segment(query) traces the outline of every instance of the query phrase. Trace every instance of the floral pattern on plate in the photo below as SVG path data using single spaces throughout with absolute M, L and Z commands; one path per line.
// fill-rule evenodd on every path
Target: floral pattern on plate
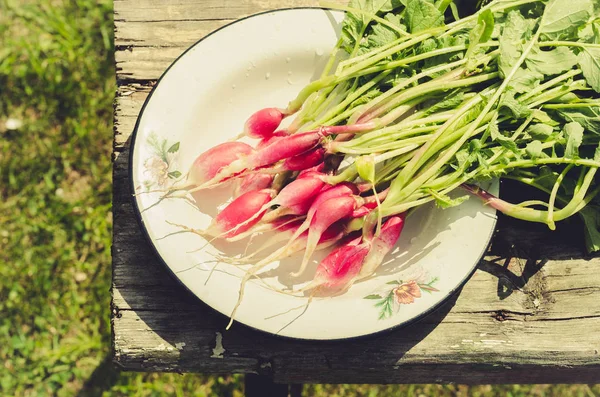
M 401 280 L 388 282 L 387 285 L 394 286 L 386 293 L 377 293 L 366 296 L 364 299 L 379 300 L 374 306 L 380 309 L 379 319 L 382 320 L 389 318 L 400 310 L 401 305 L 412 304 L 417 299 L 421 298 L 423 291 L 427 293 L 438 292 L 440 291 L 432 286 L 439 280 L 435 278 L 428 283 L 420 283 L 415 280 L 403 281 Z
M 148 190 L 156 186 L 160 188 L 167 186 L 170 180 L 175 180 L 182 176 L 181 172 L 176 169 L 177 156 L 180 148 L 180 142 L 171 144 L 164 138 L 158 137 L 155 133 L 151 133 L 147 139 L 148 146 L 151 150 L 153 155 L 145 160 L 143 164 L 145 180 L 142 182 L 145 189 Z

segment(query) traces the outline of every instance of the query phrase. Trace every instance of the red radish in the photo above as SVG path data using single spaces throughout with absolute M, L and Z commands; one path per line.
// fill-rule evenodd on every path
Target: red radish
M 321 262 L 317 268 L 313 281 L 300 291 L 314 290 L 311 295 L 321 292 L 325 289 L 328 295 L 345 292 L 351 286 L 361 270 L 364 262 L 369 253 L 370 245 L 369 243 L 362 242 L 362 235 L 357 237 L 352 236 L 335 249 L 325 258 Z
M 288 158 L 301 154 L 314 148 L 319 144 L 323 136 L 318 130 L 313 132 L 301 133 L 292 135 L 278 139 L 259 150 L 243 158 L 238 159 L 222 169 L 208 182 L 191 190 L 191 192 L 211 187 L 235 175 L 247 170 L 251 170 L 271 165 Z
M 249 168 L 253 168 L 273 164 L 281 160 L 296 156 L 315 148 L 321 141 L 325 135 L 319 131 L 312 131 L 310 132 L 300 133 L 281 138 L 274 141 L 254 154 L 250 159 Z
M 362 205 L 364 206 L 360 207 L 354 211 L 353 212 L 350 217 L 355 219 L 357 218 L 361 218 L 369 214 L 373 209 L 374 208 L 368 208 L 371 206 L 367 205 Z
M 290 240 L 290 244 L 299 236 L 307 230 L 309 229 L 313 218 L 318 208 L 326 201 L 332 199 L 351 196 L 358 193 L 356 188 L 352 183 L 344 182 L 332 187 L 322 190 L 312 204 L 309 210 L 305 221 Z
M 325 164 L 323 162 L 319 164 L 310 168 L 303 170 L 298 174 L 297 179 L 299 179 L 307 177 L 321 177 L 326 175 L 323 172 L 325 168 Z
M 277 140 L 284 137 L 289 135 L 288 131 L 283 130 L 279 130 L 279 131 L 274 132 L 272 136 L 265 138 L 260 141 L 256 147 L 257 151 L 267 146 Z
M 246 122 L 244 128 L 244 134 L 252 138 L 263 139 L 271 137 L 280 125 L 283 119 L 287 116 L 281 109 L 275 108 L 265 108 L 254 113 Z
M 228 166 L 223 168 L 213 179 L 193 190 L 195 191 L 210 187 L 223 181 L 246 170 L 251 170 L 271 165 L 288 158 L 296 156 L 313 149 L 319 146 L 323 139 L 327 136 L 335 134 L 345 134 L 366 131 L 377 127 L 376 123 L 371 123 L 337 126 L 322 127 L 314 131 L 299 133 L 280 138 L 244 158 L 235 161 Z
M 241 178 L 235 180 L 235 184 L 233 197 L 236 198 L 248 192 L 252 191 L 265 189 L 270 187 L 273 181 L 274 177 L 270 174 L 258 173 L 249 174 Z
M 355 185 L 349 182 L 342 182 L 323 192 L 318 196 L 311 207 L 311 209 L 308 214 L 309 217 L 315 211 L 317 206 L 326 201 L 335 198 L 349 196 L 359 193 L 358 192 Z
M 293 157 L 286 159 L 283 164 L 283 169 L 290 171 L 302 171 L 319 165 L 323 163 L 324 158 L 325 154 L 325 149 L 321 147 L 318 147 L 309 151 Z
M 248 219 L 238 226 L 245 226 L 248 222 L 252 222 L 256 217 L 261 216 L 263 212 L 274 206 L 280 206 L 277 209 L 267 214 L 265 220 L 267 222 L 271 221 L 282 215 L 302 215 L 306 213 L 319 193 L 326 184 L 318 178 L 304 178 L 295 180 L 283 188 L 274 199 L 264 204 L 263 208 L 259 211 L 257 211 L 255 216 Z
M 314 252 L 322 233 L 332 224 L 339 221 L 350 217 L 356 208 L 357 202 L 353 196 L 347 196 L 338 198 L 330 199 L 325 201 L 315 208 L 313 217 L 310 221 L 309 233 L 307 239 L 305 253 L 299 270 L 291 275 L 295 277 L 300 276 L 305 270 L 311 257 Z
M 197 157 L 191 168 L 187 179 L 195 186 L 201 185 L 211 180 L 223 169 L 233 162 L 244 156 L 248 156 L 255 151 L 250 145 L 240 142 L 226 142 L 210 149 Z
M 323 171 L 324 167 L 323 161 L 325 154 L 325 149 L 318 147 L 308 151 L 299 155 L 286 159 L 283 161 L 272 167 L 257 169 L 262 173 L 276 174 L 288 171 L 300 171 L 304 172 L 308 169 L 317 169 L 319 166 Z
M 383 224 L 380 235 L 374 237 L 371 241 L 371 249 L 365 260 L 357 280 L 363 279 L 371 276 L 381 264 L 383 262 L 384 258 L 393 248 L 396 244 L 400 236 L 405 224 L 406 214 L 404 213 L 390 218 Z
M 197 230 L 181 225 L 170 223 L 176 226 L 182 227 L 197 234 L 204 236 L 209 236 L 215 238 L 232 238 L 248 230 L 260 220 L 260 215 L 264 214 L 263 206 L 272 199 L 273 191 L 268 189 L 257 191 L 252 191 L 244 194 L 234 200 L 215 217 L 207 229 L 203 230 Z M 246 221 L 247 223 L 242 226 L 238 226 Z M 251 218 L 255 219 L 251 221 L 247 222 Z
M 272 205 L 277 205 L 282 206 L 279 208 L 286 208 L 290 211 L 286 211 L 287 214 L 301 215 L 307 212 L 318 195 L 325 185 L 324 182 L 317 178 L 303 178 L 301 179 L 296 179 L 281 190 L 277 196 L 272 202 Z

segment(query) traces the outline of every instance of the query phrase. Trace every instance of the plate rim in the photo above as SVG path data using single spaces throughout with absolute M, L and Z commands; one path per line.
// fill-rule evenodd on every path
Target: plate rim
M 153 240 L 150 235 L 142 216 L 135 194 L 134 169 L 134 161 L 133 161 L 139 126 L 145 110 L 153 95 L 162 80 L 176 63 L 199 44 L 218 32 L 242 21 L 268 14 L 301 10 L 316 10 L 346 13 L 345 11 L 325 7 L 297 6 L 263 11 L 242 17 L 228 23 L 212 31 L 192 44 L 173 60 L 156 81 L 145 100 L 136 118 L 136 122 L 129 139 L 128 169 L 128 177 L 131 194 L 130 198 L 134 209 L 134 215 L 145 239 L 149 244 L 153 253 L 160 263 L 167 271 L 170 277 L 176 281 L 184 290 L 198 301 L 215 313 L 229 321 L 229 317 L 207 303 L 192 291 L 174 272 L 159 252 Z M 387 327 L 381 330 L 360 335 L 345 337 L 317 339 L 305 338 L 283 335 L 271 332 L 238 321 L 234 322 L 239 326 L 284 340 L 297 341 L 307 341 L 319 343 L 326 343 L 344 341 L 357 341 L 382 336 L 416 323 L 438 310 L 462 289 L 477 271 L 479 264 L 489 247 L 496 230 L 498 217 L 494 216 L 492 227 L 482 252 L 478 255 L 479 259 L 465 277 L 451 289 L 447 293 L 440 301 L 409 320 Z

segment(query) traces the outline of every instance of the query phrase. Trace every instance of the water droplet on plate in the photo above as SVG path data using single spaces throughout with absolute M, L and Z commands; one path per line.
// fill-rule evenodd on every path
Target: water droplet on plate
M 290 63 L 291 62 L 291 58 L 289 57 L 286 58 L 286 63 Z
M 321 57 L 324 53 L 322 49 L 321 48 L 317 48 L 315 51 L 316 55 L 319 57 Z
M 270 79 L 271 75 L 270 71 L 269 73 L 268 71 L 265 75 L 265 79 L 268 79 L 266 80 Z
M 236 84 L 232 84 L 232 89 L 236 89 Z
M 418 238 L 414 237 L 410 239 L 410 244 L 414 244 L 417 240 L 417 239 Z

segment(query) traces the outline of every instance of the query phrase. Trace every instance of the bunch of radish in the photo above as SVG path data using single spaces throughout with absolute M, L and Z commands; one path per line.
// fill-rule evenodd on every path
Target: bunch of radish
M 330 296 L 346 292 L 356 281 L 372 276 L 399 240 L 407 216 L 413 209 L 432 201 L 443 208 L 459 205 L 473 194 L 506 215 L 555 227 L 555 223 L 578 213 L 586 224 L 586 242 L 590 251 L 600 249 L 595 200 L 600 191 L 594 177 L 600 165 L 600 126 L 598 122 L 600 82 L 600 32 L 586 25 L 600 18 L 592 0 L 577 0 L 569 10 L 561 6 L 561 0 L 493 0 L 470 16 L 459 18 L 452 1 L 406 0 L 396 3 L 352 2 L 343 26 L 344 32 L 320 78 L 306 86 L 285 109 L 265 108 L 250 116 L 238 140 L 223 143 L 198 156 L 188 172 L 186 182 L 165 192 L 163 198 L 180 197 L 226 184 L 232 185 L 232 200 L 205 230 L 187 229 L 210 239 L 234 241 L 274 232 L 272 243 L 242 257 L 223 259 L 232 264 L 248 265 L 231 320 L 243 297 L 246 283 L 272 262 L 300 252 L 303 257 L 293 275 L 301 276 L 317 249 L 333 248 L 317 267 L 312 283 L 286 293 Z M 512 178 L 549 193 L 549 202 L 528 200 L 520 204 L 509 204 L 477 187 L 475 183 L 497 177 Z M 284 118 L 294 117 L 288 128 L 281 128 Z M 463 197 L 450 198 L 451 191 L 464 191 Z M 338 61 L 338 52 L 346 51 L 346 60 Z

